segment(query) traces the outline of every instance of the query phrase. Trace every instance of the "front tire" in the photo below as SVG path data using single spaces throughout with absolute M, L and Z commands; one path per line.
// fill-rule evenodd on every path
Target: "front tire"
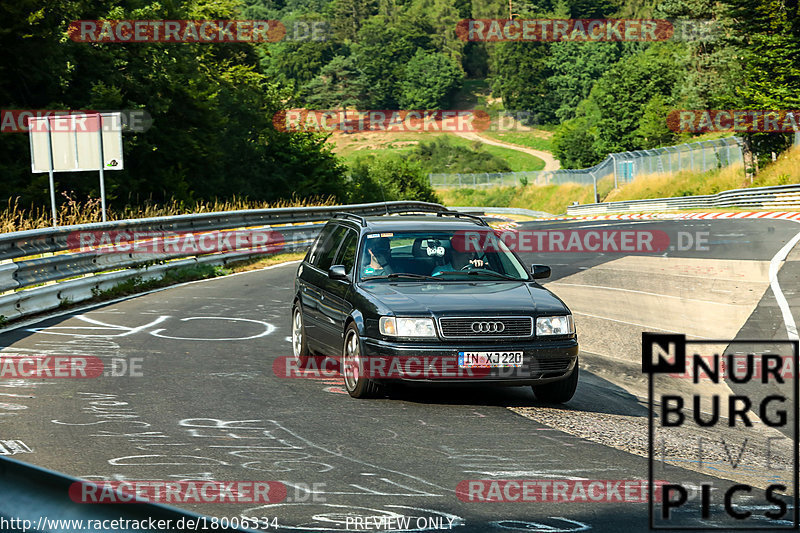
M 351 324 L 346 330 L 341 362 L 341 372 L 343 376 L 345 388 L 350 396 L 354 398 L 366 398 L 376 396 L 380 388 L 376 383 L 365 376 L 364 363 L 362 358 L 360 341 L 357 329 Z
M 565 379 L 541 385 L 533 385 L 532 388 L 537 399 L 546 403 L 564 403 L 570 400 L 574 395 L 577 387 L 579 375 L 579 368 L 578 361 L 576 358 L 575 366 L 570 376 Z

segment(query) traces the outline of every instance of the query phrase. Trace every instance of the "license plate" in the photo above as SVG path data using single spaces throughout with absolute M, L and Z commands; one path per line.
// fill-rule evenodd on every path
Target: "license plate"
M 474 352 L 464 352 L 458 352 L 459 368 L 484 368 L 507 367 L 521 367 L 523 362 L 523 351 Z

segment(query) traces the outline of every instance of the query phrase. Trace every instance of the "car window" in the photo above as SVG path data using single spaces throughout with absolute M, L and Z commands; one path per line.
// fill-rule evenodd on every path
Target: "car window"
M 314 243 L 310 249 L 306 257 L 306 261 L 312 265 L 316 266 L 319 260 L 320 253 L 326 241 L 328 241 L 332 233 L 336 229 L 337 225 L 330 224 L 325 226 L 317 237 Z
M 347 230 L 347 233 L 340 247 L 334 263 L 344 265 L 348 275 L 351 275 L 355 262 L 356 251 L 358 236 L 356 232 L 351 230 Z
M 318 255 L 318 259 L 315 265 L 322 270 L 326 270 L 333 264 L 333 260 L 345 235 L 348 230 L 343 226 L 337 225 L 330 237 L 321 246 Z

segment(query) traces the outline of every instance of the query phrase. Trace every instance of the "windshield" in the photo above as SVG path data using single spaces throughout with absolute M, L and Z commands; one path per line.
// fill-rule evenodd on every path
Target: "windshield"
M 366 235 L 360 251 L 359 276 L 362 281 L 386 279 L 396 281 L 436 280 L 441 281 L 486 279 L 484 280 L 507 280 L 520 281 L 529 279 L 526 269 L 515 255 L 490 230 L 458 231 L 435 231 L 376 233 Z

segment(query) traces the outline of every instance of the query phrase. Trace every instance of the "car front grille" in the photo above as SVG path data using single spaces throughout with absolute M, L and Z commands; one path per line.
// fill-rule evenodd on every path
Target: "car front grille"
M 532 333 L 533 318 L 521 316 L 519 317 L 443 317 L 439 319 L 440 330 L 443 338 L 470 338 L 474 339 L 487 338 L 503 338 L 530 337 Z

